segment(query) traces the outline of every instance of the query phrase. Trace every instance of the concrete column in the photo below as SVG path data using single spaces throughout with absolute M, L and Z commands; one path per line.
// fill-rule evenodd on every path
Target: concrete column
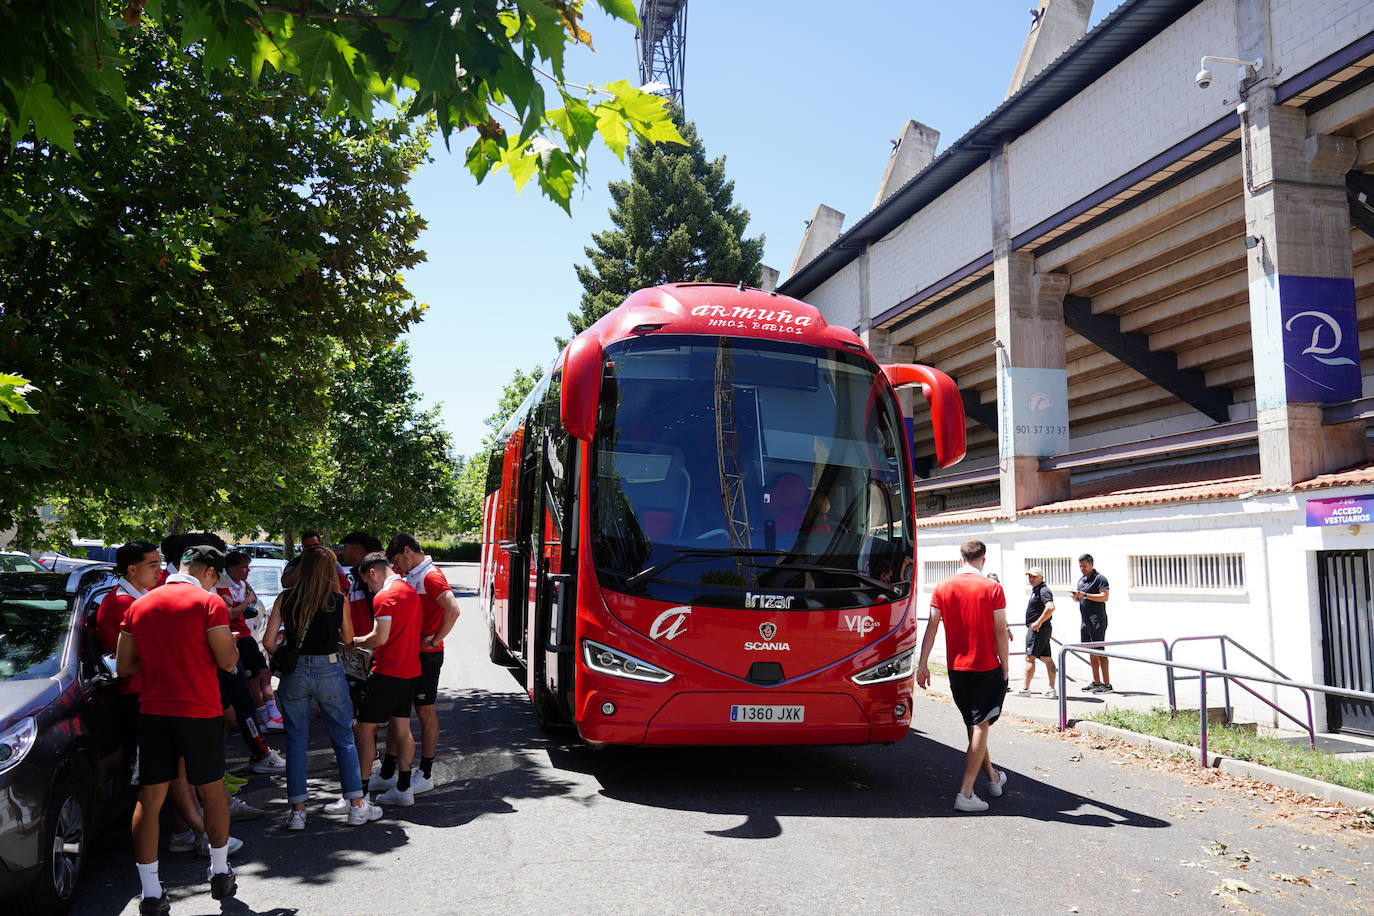
M 765 291 L 773 292 L 776 289 L 780 275 L 779 271 L 766 265 L 761 265 L 761 278 L 759 288 Z
M 875 208 L 933 161 L 940 137 L 939 130 L 909 119 L 896 140 L 873 204 Z
M 1261 84 L 1250 89 L 1242 118 L 1245 143 L 1243 154 L 1252 336 L 1262 479 L 1265 485 L 1284 487 L 1367 460 L 1365 422 L 1323 426 L 1321 406 L 1361 397 L 1361 373 L 1349 215 L 1343 178 L 1356 159 L 1355 142 L 1352 138 L 1307 134 L 1306 117 L 1300 109 L 1274 104 L 1272 88 Z
M 1004 149 L 991 158 L 995 325 L 998 344 L 998 407 L 1001 507 L 1007 513 L 1069 498 L 1070 482 L 1068 470 L 1040 472 L 1039 459 L 1049 454 L 1046 443 L 1057 442 L 1060 448 L 1067 447 L 1067 383 L 1063 302 L 1071 278 L 1063 274 L 1036 274 L 1031 252 L 1010 249 L 1008 182 Z M 1038 430 L 1047 424 L 1063 431 L 1049 438 Z
M 795 276 L 799 270 L 807 265 L 837 240 L 841 232 L 845 215 L 838 211 L 823 204 L 819 204 L 807 222 L 807 227 L 790 272 L 790 276 Z

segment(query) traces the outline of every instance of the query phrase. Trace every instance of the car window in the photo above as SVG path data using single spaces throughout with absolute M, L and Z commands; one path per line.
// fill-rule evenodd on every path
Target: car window
M 20 554 L 0 553 L 0 572 L 33 572 L 42 573 L 49 571 L 27 556 Z
M 70 608 L 66 599 L 34 598 L 0 598 L 0 680 L 45 678 L 55 675 L 61 667 L 63 650 L 69 633 Z

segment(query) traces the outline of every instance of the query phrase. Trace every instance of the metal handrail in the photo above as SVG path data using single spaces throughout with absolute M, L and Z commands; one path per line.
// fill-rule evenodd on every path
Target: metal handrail
M 1206 683 L 1208 674 L 1228 679 L 1252 681 L 1370 702 L 1374 702 L 1374 692 L 1355 690 L 1248 673 L 1233 672 L 1208 666 L 1191 665 L 1171 660 L 1160 660 L 1121 654 L 1081 645 L 1069 645 L 1060 650 L 1060 670 L 1059 731 L 1067 730 L 1067 708 L 1064 690 L 1067 686 L 1062 676 L 1064 655 L 1070 652 L 1080 655 L 1091 655 L 1196 672 L 1200 677 L 1201 710 L 1200 715 L 1200 746 L 1202 766 L 1208 766 L 1207 742 L 1208 722 L 1206 714 Z M 1315 748 L 1314 733 L 1311 737 Z
M 1166 657 L 1172 660 L 1175 648 L 1179 642 L 1210 640 L 1215 639 L 1219 641 L 1222 668 L 1227 669 L 1226 646 L 1230 644 L 1279 677 L 1287 679 L 1287 675 L 1275 666 L 1227 635 L 1220 634 L 1212 636 L 1188 636 L 1176 638 L 1169 645 Z M 1243 683 L 1235 685 L 1247 691 L 1276 712 L 1308 730 L 1310 746 L 1315 749 L 1314 715 L 1310 693 L 1301 690 L 1308 714 L 1306 723 L 1277 704 Z M 1233 710 L 1229 693 L 1230 679 L 1223 679 L 1226 720 L 1227 724 L 1233 723 Z M 1177 715 L 1172 686 L 1175 679 L 1172 667 L 1168 671 L 1171 688 L 1171 715 Z

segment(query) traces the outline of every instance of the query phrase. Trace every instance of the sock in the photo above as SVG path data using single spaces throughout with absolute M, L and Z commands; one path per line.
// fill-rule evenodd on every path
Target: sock
M 265 705 L 269 713 L 272 718 L 282 718 L 281 714 L 274 699 L 272 700 L 268 700 Z
M 146 899 L 156 899 L 162 897 L 163 893 L 158 874 L 158 864 L 156 860 L 149 864 L 136 863 L 137 870 L 141 886 L 141 896 Z
M 362 778 L 362 790 L 364 799 L 368 795 L 370 778 Z
M 422 757 L 421 760 L 420 769 L 424 776 L 427 780 L 432 778 L 432 769 L 434 757 Z
M 398 761 L 397 756 L 388 754 L 384 756 L 380 769 L 380 777 L 384 780 L 389 780 L 396 772 Z
M 411 779 L 411 770 L 408 769 L 400 771 L 397 780 L 396 787 L 398 791 L 403 792 L 410 789 Z
M 217 847 L 209 847 L 210 859 L 210 874 L 227 874 L 230 870 L 228 862 L 228 845 L 226 840 L 225 845 Z
M 270 716 L 269 707 L 265 704 L 256 708 L 256 716 L 260 724 L 265 725 Z

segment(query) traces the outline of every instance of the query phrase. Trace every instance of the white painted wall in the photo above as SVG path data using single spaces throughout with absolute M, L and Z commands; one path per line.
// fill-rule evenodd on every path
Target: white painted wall
M 805 297 L 805 301 L 818 309 L 829 324 L 854 329 L 860 325 L 860 262 L 856 259 L 822 284 Z
M 989 546 L 987 570 L 997 572 L 1007 590 L 1009 622 L 1023 622 L 1027 597 L 1023 570 L 1029 557 L 1094 555 L 1096 566 L 1111 582 L 1108 640 L 1121 640 L 1226 634 L 1296 680 L 1323 683 L 1321 615 L 1317 591 L 1316 552 L 1322 550 L 1374 549 L 1374 527 L 1306 528 L 1306 500 L 1369 493 L 1370 486 L 1251 497 L 1247 499 L 1190 503 L 1077 513 L 1022 516 L 1019 520 L 919 528 L 918 562 L 957 558 L 960 543 L 974 537 Z M 1243 594 L 1175 593 L 1132 587 L 1129 556 L 1207 554 L 1221 552 L 1245 555 L 1247 584 Z M 1158 695 L 1164 705 L 1165 683 L 1162 668 L 1114 661 L 1111 674 L 1116 691 L 1142 691 Z M 1078 641 L 1079 612 L 1067 593 L 1056 590 L 1055 638 L 1064 643 Z M 1234 687 L 1231 698 L 1241 720 L 1276 724 L 1270 709 Z M 1175 656 L 1179 661 L 1217 664 L 1220 658 L 1216 643 L 1182 645 Z M 1282 706 L 1296 714 L 1305 714 L 1301 696 L 1290 688 L 1277 693 Z M 1178 684 L 1179 704 L 1197 707 L 1197 683 Z M 1089 679 L 1087 664 L 1070 661 L 1069 674 L 1083 683 Z M 1120 650 L 1156 658 L 1164 655 L 1159 647 L 1139 646 Z M 1319 729 L 1325 727 L 1325 702 L 1314 694 L 1313 703 Z M 932 583 L 920 583 L 920 614 L 926 615 Z M 1209 706 L 1221 706 L 1221 684 L 1209 682 Z M 1233 670 L 1261 671 L 1260 665 L 1227 658 Z M 1019 676 L 1020 662 L 1013 660 L 1013 673 Z M 942 639 L 936 660 L 942 660 Z M 1273 697 L 1272 687 L 1260 691 Z

